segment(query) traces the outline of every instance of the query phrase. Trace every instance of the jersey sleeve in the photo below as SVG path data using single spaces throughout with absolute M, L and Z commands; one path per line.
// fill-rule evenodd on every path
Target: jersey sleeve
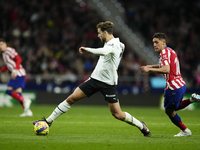
M 4 72 L 8 70 L 7 66 L 3 66 L 0 70 L 0 72 Z
M 17 70 L 20 69 L 20 65 L 22 61 L 19 55 L 15 55 L 14 59 L 16 64 L 15 70 L 16 68 Z
M 86 47 L 85 50 L 88 52 L 92 53 L 96 55 L 106 55 L 113 52 L 113 49 L 109 46 L 107 45 L 102 48 L 90 48 Z
M 168 60 L 170 60 L 170 56 L 167 50 L 165 49 L 161 51 L 161 60 L 164 66 L 169 65 L 170 65 L 170 61 Z

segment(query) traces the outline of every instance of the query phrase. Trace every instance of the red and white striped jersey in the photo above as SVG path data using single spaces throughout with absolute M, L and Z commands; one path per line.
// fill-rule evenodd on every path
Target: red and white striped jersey
M 165 47 L 161 52 L 159 58 L 159 66 L 160 68 L 167 65 L 170 65 L 170 70 L 169 74 L 163 74 L 164 77 L 166 82 L 166 86 L 165 89 L 169 89 L 173 90 L 178 89 L 183 86 L 185 85 L 185 83 L 182 77 L 181 77 L 179 61 L 176 52 L 174 50 L 168 47 Z
M 22 65 L 21 64 L 21 59 L 18 54 L 15 50 L 14 48 L 8 47 L 7 47 L 5 52 L 2 53 L 3 57 L 3 58 L 5 65 L 1 70 L 1 72 L 3 72 L 7 70 L 7 69 L 11 71 L 11 73 L 14 69 L 17 70 L 17 76 L 25 76 L 26 74 L 26 73 Z

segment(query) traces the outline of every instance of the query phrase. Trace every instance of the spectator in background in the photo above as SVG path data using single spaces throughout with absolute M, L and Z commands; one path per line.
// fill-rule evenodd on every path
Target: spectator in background
M 14 48 L 9 47 L 8 48 L 5 40 L 1 38 L 0 41 L 0 51 L 2 52 L 3 58 L 5 65 L 4 67 L 0 69 L 0 72 L 4 72 L 8 70 L 11 71 L 11 77 L 7 85 L 6 94 L 10 95 L 10 96 L 19 101 L 19 102 L 24 109 L 24 113 L 19 116 L 21 117 L 31 117 L 32 115 L 32 111 L 30 110 L 31 100 L 29 99 L 25 99 L 22 95 L 22 89 L 24 89 L 25 85 L 25 77 L 26 73 L 24 69 L 21 64 L 21 59 L 17 52 L 16 52 Z
M 200 24 L 200 20 L 199 16 L 200 10 L 200 1 L 198 0 L 189 1 L 171 0 L 162 0 L 164 1 L 156 0 L 153 1 L 145 0 L 142 1 L 138 0 L 129 1 L 131 0 L 119 0 L 122 4 L 125 9 L 126 18 L 126 22 L 133 31 L 140 32 L 143 36 L 145 40 L 145 45 L 151 44 L 148 39 L 151 38 L 155 32 L 162 32 L 167 34 L 169 39 L 168 44 L 170 47 L 174 47 L 179 58 L 182 71 L 182 75 L 187 83 L 187 87 L 193 87 L 197 86 L 197 82 L 195 81 L 196 71 L 197 67 L 200 63 L 199 59 L 200 55 L 199 51 L 200 47 L 200 43 L 198 42 L 200 37 L 200 32 L 199 28 Z M 167 11 L 170 9 L 172 11 Z
M 95 66 L 97 59 L 92 55 L 88 55 L 87 58 L 78 56 L 80 55 L 74 53 L 74 50 L 79 48 L 80 45 L 89 45 L 92 47 L 98 47 L 102 46 L 93 30 L 91 30 L 92 26 L 96 25 L 102 18 L 98 16 L 98 13 L 87 6 L 87 3 L 83 6 L 72 0 L 64 1 L 60 0 L 54 1 L 43 1 L 35 0 L 26 2 L 22 0 L 14 1 L 16 0 L 0 0 L 0 25 L 1 23 L 0 30 L 1 34 L 11 46 L 17 49 L 20 49 L 19 53 L 23 60 L 23 65 L 27 73 L 30 77 L 38 74 L 42 76 L 53 75 L 59 75 L 67 72 L 66 70 L 71 70 L 71 74 L 76 75 L 81 72 L 81 75 L 85 76 L 89 73 L 87 71 L 88 64 L 84 65 L 84 68 L 80 67 L 76 67 L 73 60 L 75 59 L 82 63 L 87 59 L 90 61 L 89 65 Z M 141 1 L 137 0 L 120 0 L 126 11 L 126 22 L 133 31 L 140 32 L 145 39 L 145 45 L 149 44 L 149 40 L 155 32 L 160 31 L 167 33 L 169 39 L 168 44 L 175 49 L 180 60 L 180 64 L 182 69 L 182 75 L 188 83 L 186 87 L 198 87 L 196 80 L 196 68 L 200 63 L 199 59 L 200 55 L 199 51 L 200 47 L 199 41 L 200 29 L 199 31 L 200 20 L 198 15 L 200 12 L 198 0 L 190 1 L 191 2 L 176 0 L 165 0 L 161 1 L 157 0 L 153 1 L 145 0 Z M 136 61 L 130 62 L 128 55 L 132 56 L 136 60 L 142 59 L 134 53 L 134 48 L 130 47 L 121 39 L 127 46 L 122 62 L 119 67 L 119 75 L 132 76 L 136 72 L 141 79 L 144 75 L 138 74 L 139 69 L 135 70 L 133 66 L 137 65 Z M 139 65 L 145 64 L 145 60 L 139 61 Z M 134 80 L 128 83 L 130 84 L 134 84 Z M 49 63 L 52 59 L 54 63 Z M 170 9 L 173 11 L 166 11 Z M 88 38 L 92 40 L 85 40 Z M 149 76 L 155 75 L 154 73 Z
M 70 74 L 79 75 L 88 77 L 89 73 L 88 71 L 94 67 L 98 59 L 91 54 L 81 57 L 81 56 L 73 51 L 79 48 L 80 45 L 89 45 L 92 47 L 99 47 L 103 45 L 100 43 L 95 32 L 91 27 L 94 26 L 102 19 L 94 10 L 90 9 L 87 5 L 83 7 L 79 5 L 76 1 L 68 0 L 70 1 L 42 1 L 36 0 L 32 2 L 25 2 L 21 0 L 19 4 L 13 0 L 9 1 L 3 0 L 0 3 L 0 9 L 2 17 L 2 29 L 3 35 L 12 46 L 20 50 L 19 53 L 23 60 L 23 65 L 28 75 L 28 78 L 38 74 L 42 76 L 61 75 L 66 73 L 70 70 Z M 126 52 L 123 54 L 130 53 L 135 53 L 127 45 Z M 128 70 L 128 77 L 133 72 L 131 66 Z M 127 62 L 121 67 L 126 67 L 128 62 Z M 119 68 L 119 75 L 123 74 Z M 9 23 L 11 19 L 13 23 Z M 89 23 L 88 20 L 92 20 Z

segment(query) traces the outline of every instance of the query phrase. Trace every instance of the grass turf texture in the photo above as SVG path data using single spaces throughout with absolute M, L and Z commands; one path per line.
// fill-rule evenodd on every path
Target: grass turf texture
M 18 114 L 22 113 L 22 109 L 19 105 L 12 108 L 5 108 L 7 107 L 0 108 L 0 150 L 38 150 L 42 149 L 55 150 L 60 149 L 67 150 L 123 150 L 127 149 L 150 150 L 169 150 L 174 149 L 178 150 L 199 149 L 200 145 L 200 117 L 199 119 L 200 110 L 188 111 L 179 111 L 178 113 L 182 118 L 182 120 L 188 128 L 192 131 L 192 137 L 173 137 L 173 135 L 179 133 L 180 129 L 173 125 L 165 114 L 164 111 L 157 108 L 133 107 L 122 106 L 122 110 L 128 112 L 140 120 L 146 122 L 152 133 L 152 138 L 144 137 L 140 131 L 135 127 L 129 125 L 121 121 L 114 119 L 110 113 L 108 106 L 86 106 L 74 105 L 68 112 L 64 114 L 55 121 L 50 128 L 50 133 L 46 136 L 36 136 L 33 130 L 32 121 L 40 119 L 44 116 L 48 117 L 57 105 L 36 105 L 31 107 L 34 115 L 34 117 L 20 118 Z

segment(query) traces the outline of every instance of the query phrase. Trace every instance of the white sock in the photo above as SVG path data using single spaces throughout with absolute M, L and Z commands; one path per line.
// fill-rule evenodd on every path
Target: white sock
M 52 122 L 62 114 L 68 111 L 71 107 L 66 101 L 65 99 L 64 101 L 59 104 L 52 113 L 46 120 L 47 120 L 47 122 L 51 123 Z
M 130 113 L 124 112 L 126 115 L 125 120 L 123 120 L 129 124 L 133 125 L 137 127 L 141 130 L 143 129 L 143 124 L 138 120 L 129 114 Z

